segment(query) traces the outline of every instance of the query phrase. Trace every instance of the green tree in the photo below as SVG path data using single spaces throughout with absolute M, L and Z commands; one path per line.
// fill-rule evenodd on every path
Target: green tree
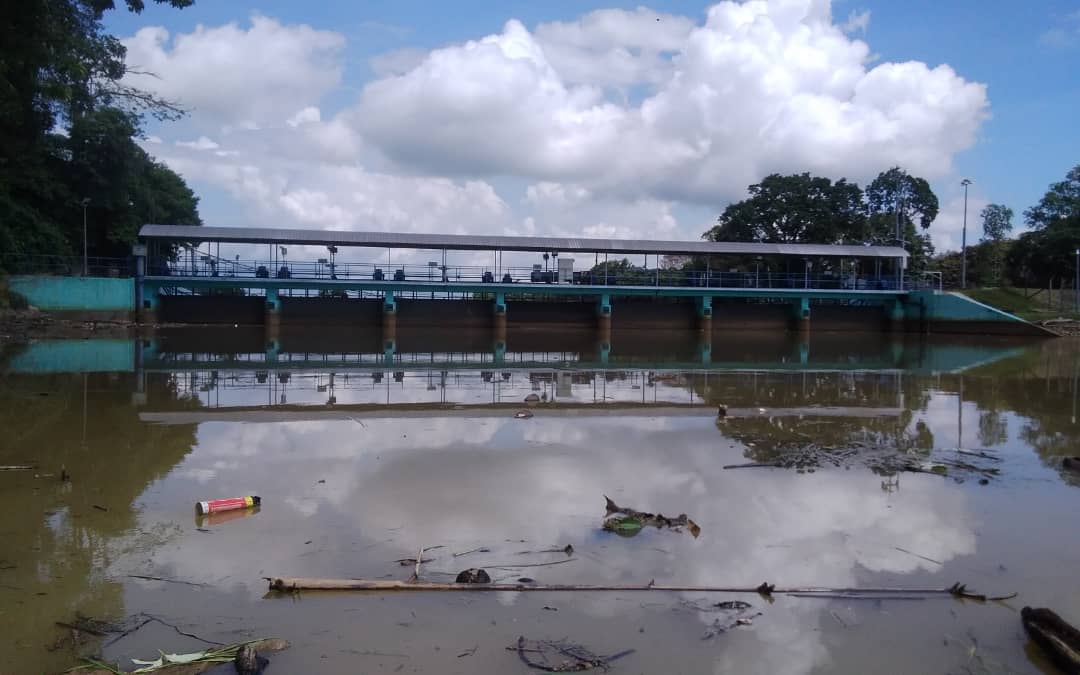
M 1002 268 L 1006 253 L 1009 247 L 1007 239 L 1013 228 L 1012 220 L 1013 210 L 1001 204 L 989 204 L 980 213 L 983 231 L 982 241 L 979 245 L 979 254 L 977 262 L 973 269 L 977 272 L 978 280 L 972 279 L 973 283 L 980 285 L 1000 285 Z
M 865 190 L 868 218 L 865 242 L 877 244 L 897 244 L 899 238 L 911 255 L 910 266 L 914 271 L 924 270 L 933 254 L 934 249 L 927 231 L 939 213 L 939 201 L 925 179 L 913 176 L 898 167 L 893 167 L 877 176 Z
M 718 224 L 702 236 L 713 241 L 740 241 L 774 243 L 796 242 L 815 243 L 836 243 L 860 240 L 865 224 L 865 211 L 863 207 L 863 194 L 858 185 L 842 179 L 836 181 L 804 173 L 784 176 L 777 174 L 769 175 L 759 183 L 749 186 L 750 198 L 728 206 L 718 219 Z
M 117 5 L 113 0 L 25 0 L 0 4 L 0 250 L 8 254 L 71 253 L 81 238 L 81 199 L 88 197 L 110 207 L 102 216 L 112 215 L 118 194 L 133 189 L 130 184 L 103 183 L 121 178 L 129 180 L 138 173 L 138 154 L 132 150 L 132 136 L 138 133 L 138 117 L 146 112 L 164 119 L 180 114 L 180 107 L 119 83 L 125 72 L 124 49 L 119 40 L 103 31 L 102 16 Z M 122 4 L 135 13 L 144 9 L 144 0 L 128 0 Z M 94 242 L 118 241 L 121 236 L 108 232 L 92 238 Z M 176 7 L 189 6 L 193 0 L 155 0 Z M 93 185 L 104 186 L 107 194 L 87 192 Z M 108 151 L 107 157 L 92 157 L 92 149 Z M 112 220 L 99 220 L 99 227 L 111 226 Z M 113 250 L 96 248 L 94 254 L 107 254 Z
M 1053 183 L 1038 204 L 1025 211 L 1025 221 L 1032 230 L 1019 236 L 1006 257 L 1012 281 L 1015 285 L 1044 287 L 1051 283 L 1073 278 L 1076 272 L 1075 251 L 1080 245 L 1080 164 L 1068 171 L 1065 181 Z

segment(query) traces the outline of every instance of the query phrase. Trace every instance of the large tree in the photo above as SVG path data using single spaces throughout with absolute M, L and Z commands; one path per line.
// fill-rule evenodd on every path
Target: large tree
M 718 220 L 718 224 L 703 235 L 713 241 L 743 241 L 773 243 L 793 242 L 824 243 L 852 242 L 861 239 L 865 225 L 862 190 L 855 184 L 842 179 L 835 182 L 826 178 L 803 173 L 784 176 L 777 174 L 769 175 L 759 183 L 749 186 L 750 198 L 728 206 Z
M 934 250 L 927 231 L 939 213 L 939 201 L 926 180 L 920 177 L 912 176 L 899 167 L 893 167 L 877 176 L 865 190 L 868 216 L 867 242 L 878 244 L 903 244 L 911 255 L 911 266 L 916 271 L 924 268 Z
M 144 202 L 174 202 L 179 195 L 184 202 L 178 210 L 186 222 L 197 224 L 196 202 L 189 190 L 175 190 L 184 181 L 163 166 L 156 164 L 133 143 L 143 112 L 167 119 L 181 112 L 178 106 L 121 84 L 125 69 L 123 44 L 103 30 L 102 17 L 116 6 L 113 0 L 23 0 L 0 4 L 0 250 L 7 254 L 72 253 L 81 241 L 82 200 L 89 197 L 92 254 L 119 254 L 135 236 L 128 221 L 139 218 L 137 193 Z M 144 0 L 128 0 L 124 4 L 130 12 L 144 9 Z M 193 0 L 155 0 L 177 7 L 189 6 Z M 167 194 L 146 194 L 160 184 Z M 152 181 L 143 175 L 150 170 L 159 175 Z M 173 174 L 163 181 L 161 171 Z
M 1031 231 L 1022 234 L 1011 248 L 1007 256 L 1007 266 L 1014 285 L 1044 287 L 1050 283 L 1074 280 L 1076 273 L 1076 251 L 1080 246 L 1080 164 L 1068 171 L 1064 181 L 1053 183 L 1038 204 L 1025 211 L 1025 220 Z
M 980 251 L 973 266 L 979 285 L 996 285 L 1000 283 L 1003 264 L 1009 246 L 1008 237 L 1013 228 L 1013 211 L 1009 207 L 993 203 L 986 206 L 980 213 L 983 233 L 982 241 L 976 248 Z

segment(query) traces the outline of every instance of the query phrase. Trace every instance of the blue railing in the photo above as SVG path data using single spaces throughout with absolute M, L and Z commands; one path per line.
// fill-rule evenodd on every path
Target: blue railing
M 123 277 L 134 276 L 133 258 L 128 257 L 121 258 L 111 257 L 89 257 L 85 259 L 85 275 L 84 271 L 84 259 L 80 256 L 38 255 L 21 256 L 8 254 L 0 256 L 0 271 L 14 275 L 27 275 L 36 274 L 62 276 Z

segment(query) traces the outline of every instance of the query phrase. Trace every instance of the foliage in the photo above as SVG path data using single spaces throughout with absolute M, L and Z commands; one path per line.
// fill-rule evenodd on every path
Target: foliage
M 1044 287 L 1053 281 L 1072 280 L 1076 272 L 1076 251 L 1080 246 L 1080 164 L 1068 172 L 1065 180 L 1051 185 L 1047 192 L 1037 205 L 1025 211 L 1025 222 L 1032 229 L 1019 237 L 1006 256 L 1007 266 L 1012 281 L 1015 285 Z
M 988 205 L 981 211 L 980 216 L 982 220 L 983 236 L 983 241 L 1002 241 L 1010 234 L 1013 229 L 1012 219 L 1013 215 L 1012 209 L 1000 204 L 993 203 Z
M 102 15 L 116 6 L 113 0 L 29 0 L 0 4 L 0 249 L 9 254 L 74 253 L 82 239 L 82 199 L 91 199 L 87 214 L 91 255 L 123 254 L 134 239 L 136 224 L 155 212 L 184 223 L 198 224 L 197 202 L 178 175 L 152 160 L 132 139 L 139 134 L 139 119 L 144 112 L 165 120 L 183 113 L 179 106 L 120 83 L 126 71 L 123 44 L 103 31 Z M 144 0 L 126 0 L 125 7 L 134 13 L 144 9 Z M 176 7 L 187 7 L 193 0 L 155 0 Z
M 711 241 L 741 241 L 771 243 L 878 244 L 893 245 L 897 243 L 898 226 L 905 246 L 911 255 L 912 272 L 922 271 L 934 251 L 927 231 L 939 212 L 938 200 L 925 179 L 911 176 L 897 166 L 878 175 L 865 192 L 855 183 L 842 179 L 836 181 L 804 173 L 785 176 L 774 174 L 749 187 L 750 197 L 727 207 L 718 219 L 718 224 L 702 235 Z
M 862 192 L 858 185 L 842 179 L 836 181 L 804 173 L 786 176 L 775 174 L 767 176 L 761 183 L 749 186 L 750 198 L 728 206 L 718 220 L 718 224 L 703 236 L 713 241 L 795 242 L 834 243 L 857 241 L 861 238 L 865 225 L 865 213 Z

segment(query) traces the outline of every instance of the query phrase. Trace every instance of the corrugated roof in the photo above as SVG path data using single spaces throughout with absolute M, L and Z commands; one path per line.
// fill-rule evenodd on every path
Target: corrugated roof
M 144 240 L 264 244 L 401 248 L 427 250 L 458 250 L 607 253 L 612 254 L 709 255 L 733 254 L 758 256 L 779 255 L 814 257 L 821 256 L 898 258 L 910 255 L 900 247 L 881 246 L 798 244 L 778 244 L 727 242 L 504 236 L 396 233 L 264 228 L 206 227 L 148 224 L 141 228 L 139 236 Z

